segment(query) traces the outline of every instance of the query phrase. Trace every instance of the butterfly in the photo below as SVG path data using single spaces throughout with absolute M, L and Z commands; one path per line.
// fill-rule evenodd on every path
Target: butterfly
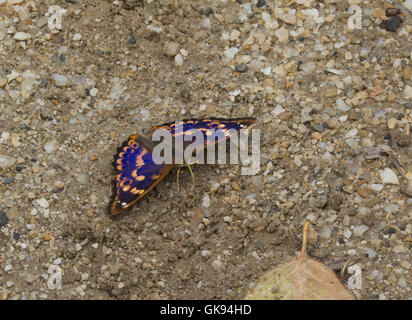
M 109 213 L 112 217 L 118 215 L 128 209 L 157 185 L 177 165 L 174 163 L 157 163 L 152 155 L 153 147 L 154 146 L 151 140 L 142 135 L 136 134 L 130 136 L 126 142 L 119 148 L 116 156 L 114 165 L 117 172 L 114 184 L 113 200 L 109 206 Z M 226 139 L 251 125 L 255 122 L 254 118 L 221 119 L 219 118 L 208 118 L 206 119 L 189 119 L 174 123 L 168 123 L 153 127 L 148 130 L 149 135 L 159 129 L 169 131 L 174 140 L 179 135 L 188 134 L 194 130 L 202 133 L 205 138 L 217 130 L 221 130 L 225 133 L 217 137 L 217 139 L 211 143 L 215 144 L 222 140 Z M 205 148 L 209 142 L 206 138 L 200 147 Z

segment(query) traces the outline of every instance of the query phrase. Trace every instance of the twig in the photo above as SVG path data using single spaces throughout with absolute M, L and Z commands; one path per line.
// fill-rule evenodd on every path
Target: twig
M 296 275 L 295 294 L 295 298 L 296 300 L 300 300 L 299 293 L 299 289 L 301 274 L 302 269 L 304 260 L 306 253 L 306 247 L 308 235 L 309 225 L 309 221 L 306 221 L 304 225 L 303 235 L 303 239 L 301 251 L 301 255 L 299 260 L 298 267 Z

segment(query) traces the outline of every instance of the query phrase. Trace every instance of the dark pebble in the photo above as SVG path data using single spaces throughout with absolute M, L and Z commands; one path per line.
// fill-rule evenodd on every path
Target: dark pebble
M 343 195 L 339 193 L 334 193 L 328 200 L 328 205 L 334 210 L 338 212 L 339 212 L 342 204 L 344 200 L 344 199 Z
M 264 0 L 258 0 L 257 5 L 258 9 L 260 7 L 262 7 L 266 5 L 266 1 Z
M 398 16 L 394 16 L 387 20 L 382 22 L 380 25 L 380 27 L 388 31 L 392 32 L 396 32 L 397 30 L 400 26 L 402 22 L 402 19 Z
M 205 15 L 208 16 L 214 13 L 213 9 L 209 7 L 210 8 L 205 9 L 204 12 Z
M 90 92 L 89 88 L 85 88 L 85 92 L 86 96 L 90 96 Z
M 401 10 L 397 8 L 387 8 L 385 12 L 385 13 L 387 17 L 396 16 L 400 14 Z
M 315 131 L 319 132 L 323 132 L 325 129 L 322 123 L 321 124 L 317 124 L 314 128 Z
M 0 227 L 5 226 L 7 224 L 8 220 L 8 218 L 4 212 L 0 212 Z
M 14 232 L 13 235 L 13 239 L 15 240 L 19 240 L 20 238 L 20 233 L 16 232 Z
M 324 129 L 330 129 L 330 127 L 328 123 L 324 122 L 323 121 L 322 125 Z
M 239 4 L 243 4 L 243 0 L 237 0 L 235 1 Z
M 243 73 L 247 71 L 248 67 L 247 65 L 242 63 L 243 64 L 240 64 L 236 66 L 235 67 L 235 71 L 241 73 Z
M 397 120 L 402 120 L 403 119 L 405 115 L 402 113 L 398 115 L 397 116 Z
M 47 83 L 48 85 L 48 80 L 45 78 L 41 78 L 40 81 L 39 86 L 42 87 L 46 87 Z
M 256 249 L 259 251 L 264 252 L 264 248 L 262 242 L 258 241 L 256 243 Z
M 14 179 L 15 178 L 12 177 L 4 179 L 4 184 L 12 184 L 14 181 Z
M 350 208 L 346 208 L 344 212 L 344 214 L 349 216 L 353 217 L 357 215 L 357 210 L 355 208 L 349 207 Z
M 392 227 L 389 227 L 383 231 L 385 232 L 383 233 L 388 234 L 392 234 L 396 233 L 396 229 Z
M 365 215 L 362 219 L 363 223 L 369 227 L 371 227 L 373 225 L 374 221 L 375 220 L 373 215 L 369 214 L 367 215 Z
M 136 44 L 137 40 L 136 39 L 132 34 L 129 38 L 129 43 L 133 45 L 134 44 Z
M 348 116 L 350 120 L 357 121 L 361 119 L 362 119 L 362 115 L 361 113 L 354 110 L 352 110 L 350 111 Z
M 142 5 L 143 1 L 139 0 L 125 0 L 123 1 L 124 5 L 124 8 L 127 10 L 132 10 L 136 7 L 140 5 Z
M 16 171 L 19 172 L 20 172 L 25 168 L 22 166 L 17 165 L 16 167 Z
M 53 120 L 53 114 L 51 110 L 47 109 L 42 109 L 40 113 L 40 117 L 44 120 L 49 121 Z
M 393 139 L 396 143 L 398 145 L 401 147 L 408 147 L 410 144 L 412 139 L 410 135 L 406 134 L 402 131 L 400 130 L 398 130 L 393 133 Z
M 390 140 L 391 138 L 391 134 L 390 133 L 386 133 L 384 137 L 385 140 Z

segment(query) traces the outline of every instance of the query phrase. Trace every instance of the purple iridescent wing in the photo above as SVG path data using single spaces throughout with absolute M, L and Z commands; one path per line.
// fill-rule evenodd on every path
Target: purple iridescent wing
M 114 197 L 109 208 L 109 212 L 112 216 L 120 214 L 131 206 L 140 199 L 160 182 L 172 169 L 174 165 L 160 164 L 154 163 L 151 153 L 137 142 L 139 135 L 136 134 L 129 137 L 128 141 L 120 149 L 115 161 L 115 167 L 118 172 L 116 176 L 115 184 Z
M 178 121 L 175 123 L 169 123 L 152 127 L 147 133 L 152 134 L 155 130 L 160 129 L 169 130 L 174 138 L 180 135 L 187 135 L 194 131 L 198 130 L 204 134 L 204 138 L 205 145 L 208 143 L 217 143 L 221 140 L 226 140 L 226 139 L 251 125 L 255 122 L 255 118 L 241 118 L 231 119 L 211 118 L 206 119 L 193 119 Z M 215 134 L 214 139 L 207 139 L 207 137 Z

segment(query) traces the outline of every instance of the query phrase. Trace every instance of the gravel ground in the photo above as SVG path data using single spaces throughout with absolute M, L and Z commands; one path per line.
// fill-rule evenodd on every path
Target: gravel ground
M 302 226 L 307 219 L 312 223 L 307 253 L 339 272 L 346 263 L 359 265 L 362 272 L 362 286 L 351 290 L 359 299 L 411 299 L 412 189 L 411 183 L 412 149 L 410 129 L 412 102 L 412 14 L 398 1 L 326 0 L 322 1 L 190 0 L 115 0 L 0 0 L 0 299 L 241 299 L 265 271 L 297 254 L 300 247 Z M 183 171 L 179 192 L 176 187 L 176 176 L 172 173 L 128 213 L 115 220 L 108 217 L 107 208 L 111 195 L 114 172 L 112 161 L 117 149 L 129 135 L 158 124 L 184 118 L 253 116 L 258 120 L 253 127 L 261 129 L 261 169 L 256 176 L 242 176 L 238 165 L 200 165 L 194 167 L 195 187 L 187 170 Z M 362 10 L 362 29 L 348 29 L 348 6 L 358 4 Z M 62 289 L 49 289 L 50 266 L 57 266 L 62 272 Z M 60 26 L 47 16 L 55 4 L 66 10 Z M 348 284 L 347 272 L 342 280 Z

